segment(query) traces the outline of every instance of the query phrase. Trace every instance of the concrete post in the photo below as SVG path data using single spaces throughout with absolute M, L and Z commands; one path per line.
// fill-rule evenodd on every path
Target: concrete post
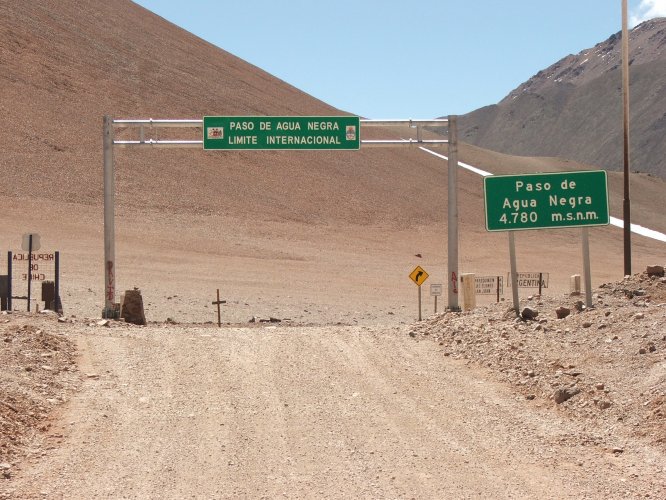
M 476 306 L 475 279 L 475 273 L 465 273 L 461 275 L 461 286 L 463 293 L 463 310 L 468 311 L 474 309 Z
M 457 116 L 450 115 L 448 125 L 449 129 L 448 138 L 449 142 L 448 147 L 448 223 L 448 272 L 447 276 L 448 286 L 448 311 L 460 311 L 458 293 L 458 214 L 457 191 L 458 154 L 457 121 Z
M 105 255 L 104 264 L 104 286 L 105 304 L 102 316 L 106 318 L 115 318 L 115 300 L 116 280 L 115 257 L 115 209 L 114 205 L 115 199 L 115 186 L 113 156 L 113 144 L 114 140 L 113 121 L 111 117 L 104 115 L 103 124 L 103 149 L 104 171 L 104 251 Z
M 573 295 L 580 295 L 581 293 L 581 275 L 577 274 L 576 275 L 572 275 L 570 278 L 570 294 Z

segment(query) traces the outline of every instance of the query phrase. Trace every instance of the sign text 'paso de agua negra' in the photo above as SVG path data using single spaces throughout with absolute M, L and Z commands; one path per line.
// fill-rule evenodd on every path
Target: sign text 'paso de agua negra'
M 288 117 L 266 116 L 251 116 L 247 117 L 235 116 L 218 117 L 208 116 L 203 118 L 203 145 L 205 150 L 358 150 L 360 146 L 360 118 L 353 116 L 311 116 L 307 117 L 295 116 Z
M 492 176 L 484 177 L 484 188 L 486 215 L 486 227 L 488 231 L 499 231 L 567 227 L 606 225 L 610 223 L 608 206 L 607 177 L 605 171 L 567 172 Z

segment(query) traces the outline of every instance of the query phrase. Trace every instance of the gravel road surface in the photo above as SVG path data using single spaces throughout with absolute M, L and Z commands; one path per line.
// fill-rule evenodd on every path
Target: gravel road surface
M 434 343 L 414 340 L 403 327 L 291 327 L 217 328 L 163 325 L 140 328 L 113 322 L 111 328 L 72 325 L 69 335 L 79 344 L 84 389 L 69 402 L 49 433 L 60 441 L 23 464 L 5 495 L 11 498 L 584 498 L 604 498 L 631 491 L 632 478 L 623 467 L 623 457 L 601 455 L 597 449 L 571 445 L 566 436 L 575 433 L 575 423 L 548 411 L 531 408 L 506 386 L 491 382 L 486 373 L 444 356 Z

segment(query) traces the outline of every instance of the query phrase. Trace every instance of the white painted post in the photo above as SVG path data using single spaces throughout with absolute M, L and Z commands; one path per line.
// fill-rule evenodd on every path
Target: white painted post
M 449 131 L 448 158 L 448 275 L 448 311 L 460 311 L 458 295 L 458 216 L 457 189 L 458 154 L 457 133 L 457 116 L 451 115 L 448 122 Z
M 463 291 L 463 310 L 468 311 L 474 309 L 476 306 L 475 273 L 465 273 L 461 275 L 461 287 Z
M 581 277 L 579 274 L 575 274 L 570 277 L 570 295 L 574 296 L 575 295 L 580 295 L 581 291 Z
M 114 222 L 115 214 L 114 202 L 115 192 L 113 149 L 114 137 L 112 117 L 104 116 L 103 121 L 103 150 L 104 172 L 104 248 L 105 254 L 104 263 L 105 305 L 102 317 L 107 318 L 115 318 L 115 298 L 116 280 L 115 257 L 115 226 Z

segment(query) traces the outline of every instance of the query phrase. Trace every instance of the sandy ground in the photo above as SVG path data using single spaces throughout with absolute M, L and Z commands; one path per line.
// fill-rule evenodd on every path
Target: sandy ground
M 487 373 L 446 357 L 430 342 L 415 342 L 403 327 L 298 327 L 216 328 L 157 325 L 143 328 L 113 323 L 110 328 L 77 324 L 57 324 L 52 318 L 47 328 L 64 334 L 79 346 L 82 390 L 71 397 L 56 421 L 27 458 L 13 469 L 13 480 L 1 483 L 3 498 L 567 498 L 613 498 L 659 494 L 654 482 L 664 471 L 663 457 L 640 446 L 621 456 L 566 439 L 579 434 L 582 425 L 549 409 L 531 408 L 508 387 L 493 381 Z
M 443 282 L 445 292 L 447 267 L 446 228 L 443 223 L 416 224 L 406 229 L 377 226 L 326 224 L 316 225 L 280 220 L 249 220 L 213 215 L 166 215 L 152 211 L 128 213 L 120 209 L 115 225 L 118 293 L 137 287 L 142 291 L 148 321 L 206 322 L 218 320 L 213 304 L 217 288 L 227 303 L 222 310 L 223 323 L 246 323 L 251 317 L 289 319 L 296 324 L 378 324 L 410 323 L 418 318 L 417 288 L 407 275 L 419 264 L 431 275 L 423 289 L 422 316 L 434 313 L 434 299 L 429 296 L 429 284 Z M 62 300 L 66 315 L 100 317 L 104 304 L 103 232 L 101 208 L 8 198 L 3 201 L 8 210 L 1 216 L 8 249 L 20 253 L 21 235 L 29 231 L 40 233 L 43 250 L 61 251 Z M 580 229 L 564 230 L 524 231 L 516 234 L 518 271 L 548 273 L 548 293 L 552 295 L 569 291 L 570 275 L 583 273 Z M 510 268 L 507 233 L 488 233 L 466 214 L 461 214 L 459 272 L 505 277 Z M 591 228 L 590 233 L 592 286 L 619 279 L 623 276 L 622 231 L 617 227 Z M 634 235 L 633 261 L 636 272 L 666 259 L 665 244 Z M 56 214 L 57 227 L 39 215 L 44 213 Z M 14 309 L 26 310 L 27 303 L 16 299 Z M 445 295 L 438 302 L 440 312 L 448 300 Z M 478 297 L 481 304 L 491 302 L 493 297 Z M 503 297 L 511 301 L 510 289 L 505 287 Z M 521 290 L 524 296 L 535 293 L 534 288 Z M 19 219 L 12 215 L 21 212 L 27 215 Z M 0 269 L 7 268 L 3 257 Z

